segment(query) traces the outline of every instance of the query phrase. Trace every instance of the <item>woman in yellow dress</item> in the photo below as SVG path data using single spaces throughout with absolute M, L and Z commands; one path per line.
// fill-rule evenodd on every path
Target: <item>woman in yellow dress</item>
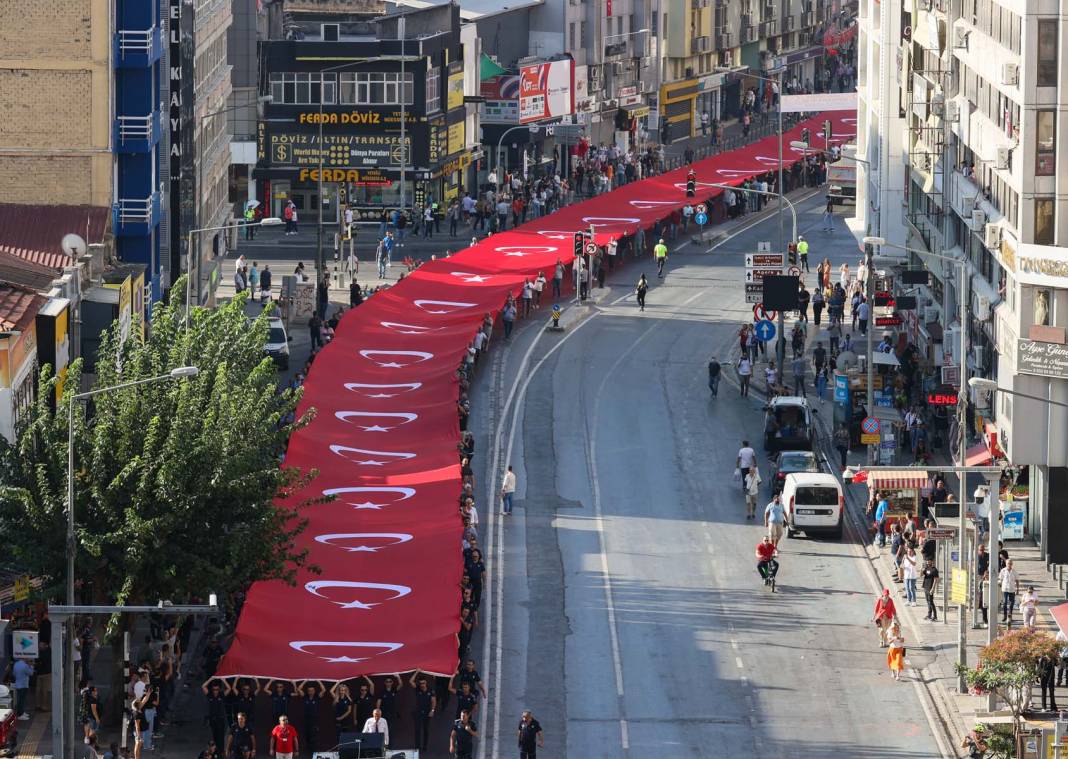
M 892 677 L 896 680 L 901 680 L 901 672 L 904 666 L 905 644 L 905 640 L 901 632 L 900 626 L 896 621 L 891 627 L 888 639 L 889 648 L 887 655 L 887 661 Z

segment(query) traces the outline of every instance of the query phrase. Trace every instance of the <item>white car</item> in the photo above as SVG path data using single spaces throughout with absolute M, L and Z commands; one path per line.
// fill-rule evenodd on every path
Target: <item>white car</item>
M 803 531 L 808 535 L 824 533 L 840 539 L 843 533 L 844 505 L 843 492 L 837 478 L 826 473 L 793 472 L 786 475 L 781 498 L 786 511 L 786 523 L 788 536 L 793 536 L 795 532 Z
M 289 365 L 289 338 L 283 322 L 279 317 L 271 317 L 268 322 L 269 326 L 269 335 L 264 350 L 265 354 L 271 357 L 280 368 L 287 369 Z

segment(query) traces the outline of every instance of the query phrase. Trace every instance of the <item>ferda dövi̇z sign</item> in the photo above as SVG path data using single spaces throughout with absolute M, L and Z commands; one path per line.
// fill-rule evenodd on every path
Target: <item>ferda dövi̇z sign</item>
M 1057 378 L 1068 378 L 1068 346 L 1059 344 L 1038 342 L 1026 339 L 1018 338 L 1017 345 L 1016 370 L 1018 373 Z

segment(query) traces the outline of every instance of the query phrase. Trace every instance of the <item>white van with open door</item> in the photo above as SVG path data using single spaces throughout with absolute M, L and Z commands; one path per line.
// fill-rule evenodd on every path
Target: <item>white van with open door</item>
M 808 535 L 827 534 L 836 538 L 841 538 L 843 533 L 844 505 L 843 491 L 837 479 L 829 473 L 787 473 L 782 492 L 782 502 L 785 506 L 788 535 L 792 537 L 795 532 L 804 532 Z

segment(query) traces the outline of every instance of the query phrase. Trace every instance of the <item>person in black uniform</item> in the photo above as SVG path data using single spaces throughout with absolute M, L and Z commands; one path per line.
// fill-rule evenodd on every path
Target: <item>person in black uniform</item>
M 286 688 L 287 683 L 280 681 L 271 681 L 263 686 L 263 693 L 269 693 L 270 697 L 272 712 L 272 725 L 276 725 L 281 716 L 288 716 L 290 697 L 290 693 Z
M 340 736 L 343 731 L 352 726 L 354 703 L 347 684 L 338 681 L 330 691 L 334 699 L 334 719 L 338 744 L 341 740 Z
M 479 673 L 476 668 L 474 659 L 468 659 L 463 665 L 458 674 L 459 683 L 469 683 L 473 691 L 478 690 L 481 694 L 482 698 L 486 698 L 486 690 Z
M 642 273 L 636 286 L 636 296 L 640 311 L 644 311 L 645 307 L 645 301 L 648 289 L 648 282 L 644 273 Z
M 466 712 L 473 717 L 478 710 L 478 693 L 473 689 L 469 683 L 460 683 L 460 688 L 458 691 L 450 678 L 449 683 L 449 693 L 456 693 L 456 719 L 460 719 L 460 712 Z
M 398 717 L 397 700 L 401 683 L 400 675 L 395 676 L 389 675 L 385 677 L 383 688 L 378 697 L 377 704 L 392 731 L 396 729 Z
M 518 746 L 520 751 L 520 759 L 536 759 L 537 747 L 544 747 L 544 739 L 541 725 L 533 716 L 531 710 L 524 710 L 517 731 Z
M 721 365 L 715 357 L 711 357 L 708 366 L 708 383 L 713 397 L 718 397 L 718 389 L 721 373 Z
M 372 717 L 373 710 L 376 708 L 377 702 L 373 692 L 373 682 L 365 676 L 365 682 L 359 685 L 358 693 L 354 699 L 355 717 L 355 724 L 357 729 L 361 729 L 368 719 Z
M 310 682 L 305 681 L 300 684 L 299 689 L 294 695 L 299 695 L 303 693 L 302 703 L 304 720 L 303 725 L 304 743 L 313 755 L 317 749 L 318 743 L 319 723 L 321 695 L 325 690 L 320 682 Z
M 467 711 L 462 711 L 459 718 L 454 722 L 450 735 L 450 751 L 456 759 L 472 759 L 474 752 L 474 739 L 478 736 L 477 727 Z
M 428 750 L 429 730 L 430 721 L 436 713 L 437 701 L 435 694 L 430 688 L 427 676 L 417 670 L 410 679 L 409 683 L 415 690 L 415 708 L 413 712 L 413 718 L 415 726 L 415 743 L 417 748 L 424 752 Z
M 251 759 L 256 749 L 256 741 L 251 727 L 247 721 L 247 715 L 243 712 L 238 712 L 236 722 L 231 728 L 231 732 L 228 738 L 226 755 L 231 759 Z
M 256 693 L 248 683 L 242 682 L 236 690 L 236 697 L 234 701 L 234 708 L 236 712 L 245 714 L 247 723 L 250 729 L 254 730 L 254 725 L 255 699 Z
M 202 685 L 202 690 L 205 694 L 207 702 L 207 715 L 209 728 L 216 747 L 225 745 L 226 727 L 227 723 L 226 714 L 226 702 L 220 681 L 214 679 L 210 679 Z

